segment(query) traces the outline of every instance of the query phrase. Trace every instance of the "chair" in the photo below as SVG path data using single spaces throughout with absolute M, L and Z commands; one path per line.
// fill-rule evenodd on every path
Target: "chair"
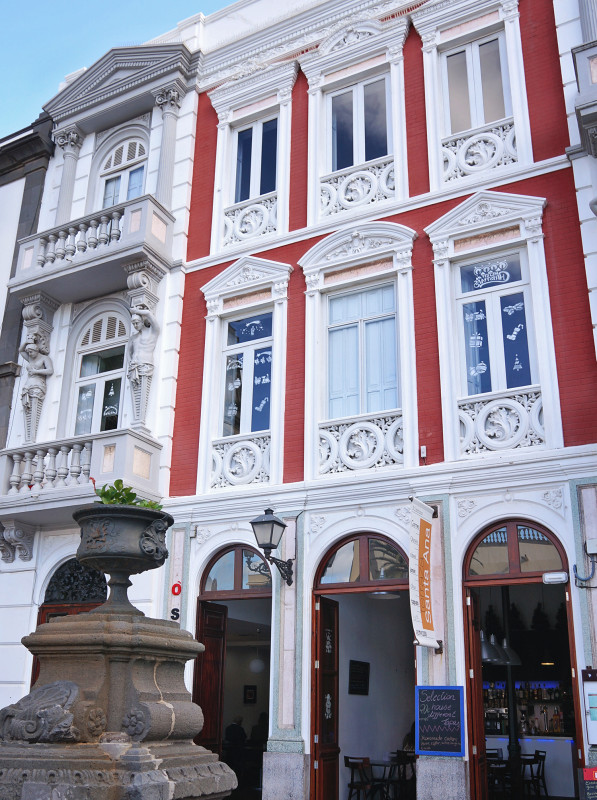
M 416 779 L 414 754 L 412 752 L 400 750 L 391 753 L 392 766 L 386 780 L 386 790 L 388 795 L 391 800 L 409 800 L 416 796 Z M 407 773 L 407 770 L 410 765 L 410 777 Z
M 353 757 L 345 756 L 344 759 L 345 766 L 351 770 L 351 774 L 350 781 L 348 785 L 349 791 L 348 800 L 367 800 L 371 800 L 379 794 L 383 798 L 387 797 L 384 785 L 384 781 L 380 780 L 374 779 L 369 757 Z
M 486 760 L 503 760 L 503 748 L 496 748 L 494 749 L 486 749 Z
M 534 768 L 532 768 L 533 775 L 532 779 L 532 783 L 535 794 L 539 797 L 541 794 L 541 789 L 542 787 L 546 797 L 549 797 L 546 785 L 545 776 L 545 769 L 546 751 L 540 750 L 535 750 L 535 761 Z

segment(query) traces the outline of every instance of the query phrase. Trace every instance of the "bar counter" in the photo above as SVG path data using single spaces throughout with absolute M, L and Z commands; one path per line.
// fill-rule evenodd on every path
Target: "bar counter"
M 575 791 L 574 740 L 568 736 L 530 735 L 519 738 L 522 754 L 532 754 L 537 750 L 546 750 L 545 773 L 546 782 L 549 796 L 572 797 L 577 796 Z M 504 758 L 508 758 L 508 738 L 503 735 L 496 735 L 486 734 L 486 748 L 502 748 Z

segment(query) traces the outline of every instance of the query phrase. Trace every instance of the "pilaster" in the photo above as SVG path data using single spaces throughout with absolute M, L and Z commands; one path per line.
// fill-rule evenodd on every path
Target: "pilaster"
M 53 139 L 63 152 L 64 163 L 56 214 L 56 225 L 69 221 L 71 214 L 77 163 L 79 154 L 83 139 L 83 134 L 75 124 L 53 132 Z
M 185 92 L 181 83 L 176 82 L 161 89 L 154 93 L 155 103 L 162 111 L 162 136 L 159 161 L 156 194 L 156 199 L 170 211 L 172 196 L 175 156 L 176 134 L 176 125 L 181 102 Z

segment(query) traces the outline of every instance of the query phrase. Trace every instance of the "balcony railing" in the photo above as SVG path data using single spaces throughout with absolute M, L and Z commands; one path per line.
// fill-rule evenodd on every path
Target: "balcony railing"
M 33 445 L 8 452 L 7 456 L 12 463 L 12 467 L 8 481 L 9 487 L 6 491 L 2 491 L 2 496 L 20 495 L 37 496 L 43 491 L 49 491 L 66 488 L 70 486 L 90 483 L 92 441 L 78 439 L 49 445 Z
M 372 470 L 392 466 L 403 465 L 403 427 L 402 412 L 397 410 L 324 422 L 319 425 L 319 475 L 360 470 Z
M 351 209 L 372 205 L 395 198 L 395 167 L 393 154 L 366 163 L 341 170 L 320 178 L 320 216 L 329 216 Z
M 261 434 L 243 435 L 227 437 L 213 441 L 211 450 L 212 462 L 211 487 L 216 488 L 232 487 L 251 484 L 270 482 L 270 452 L 271 436 L 268 432 Z
M 9 284 L 11 290 L 20 290 L 46 283 L 48 292 L 58 300 L 67 301 L 77 300 L 84 285 L 89 283 L 86 268 L 100 264 L 102 269 L 102 280 L 106 291 L 122 288 L 122 264 L 146 256 L 154 257 L 165 266 L 170 264 L 173 216 L 150 195 L 144 196 L 97 212 L 20 240 L 16 274 Z M 119 285 L 113 286 L 113 274 L 117 274 Z
M 490 171 L 498 167 L 517 162 L 518 158 L 516 146 L 516 137 L 513 119 L 505 119 L 495 123 L 484 126 L 473 131 L 468 131 L 442 140 L 443 174 L 443 182 L 449 182 L 470 175 L 476 175 Z
M 224 229 L 223 246 L 229 246 L 277 232 L 277 193 L 273 192 L 268 194 L 247 200 L 224 209 Z

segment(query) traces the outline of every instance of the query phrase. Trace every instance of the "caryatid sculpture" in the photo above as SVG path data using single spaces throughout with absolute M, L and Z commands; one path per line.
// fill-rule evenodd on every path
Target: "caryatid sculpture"
M 35 442 L 43 403 L 47 389 L 47 377 L 53 374 L 53 365 L 49 355 L 49 347 L 46 337 L 39 333 L 30 333 L 20 347 L 19 352 L 27 362 L 25 366 L 27 377 L 21 389 L 21 401 L 24 409 L 25 425 L 25 442 Z
M 131 316 L 132 330 L 127 349 L 128 359 L 128 366 L 127 375 L 131 386 L 133 401 L 134 424 L 145 425 L 150 390 L 154 366 L 154 352 L 160 328 L 156 318 L 146 306 L 139 305 L 131 308 Z

